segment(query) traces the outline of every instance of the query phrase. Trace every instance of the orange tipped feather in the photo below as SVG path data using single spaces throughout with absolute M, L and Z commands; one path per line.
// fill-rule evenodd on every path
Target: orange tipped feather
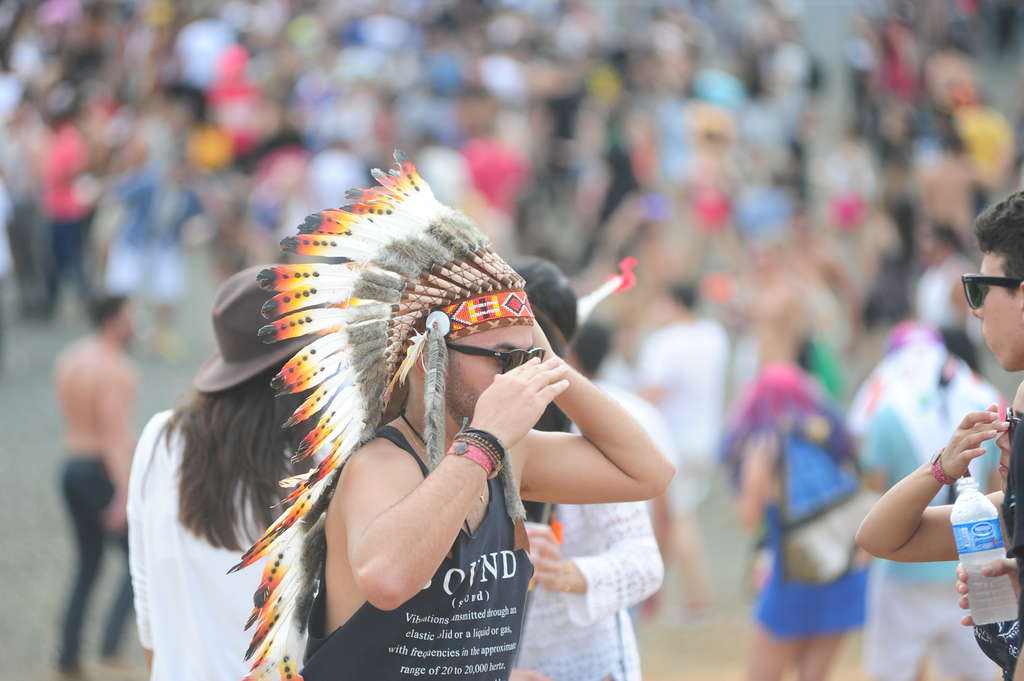
M 347 288 L 326 288 L 319 287 L 315 285 L 305 285 L 289 291 L 282 292 L 265 302 L 260 311 L 264 317 L 270 318 L 294 312 L 302 309 L 326 304 L 339 308 L 344 308 L 350 305 Z
M 259 329 L 259 338 L 265 342 L 273 342 L 315 333 L 322 334 L 337 331 L 342 327 L 344 320 L 342 310 L 330 308 L 322 308 L 293 313 Z
M 322 285 L 329 280 L 343 278 L 349 275 L 356 263 L 330 264 L 318 263 L 314 264 L 283 265 L 266 268 L 258 274 L 257 279 L 259 286 L 264 290 L 281 292 L 318 284 Z
M 290 427 L 309 418 L 320 410 L 325 405 L 328 394 L 333 391 L 335 384 L 333 381 L 327 381 L 322 384 L 312 393 L 305 400 L 293 413 L 285 423 L 283 427 Z

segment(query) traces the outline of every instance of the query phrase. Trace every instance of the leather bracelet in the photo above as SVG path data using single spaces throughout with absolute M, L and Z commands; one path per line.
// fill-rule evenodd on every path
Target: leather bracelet
M 499 438 L 488 431 L 482 429 L 466 426 L 459 433 L 478 435 L 493 446 L 500 456 L 505 456 L 506 448 Z
M 504 460 L 504 451 L 500 449 L 495 448 L 492 441 L 479 436 L 475 433 L 461 433 L 455 437 L 457 441 L 466 441 L 477 445 L 483 449 L 491 458 L 497 468 L 500 468 Z
M 475 444 L 462 440 L 456 440 L 448 452 L 448 454 L 463 457 L 476 463 L 482 467 L 487 474 L 488 479 L 495 477 L 497 473 L 494 466 L 494 462 L 490 455 L 482 448 Z
M 932 475 L 941 485 L 950 485 L 955 483 L 957 479 L 948 475 L 942 467 L 941 462 L 941 450 L 932 463 L 931 468 Z
M 465 428 L 456 435 L 456 440 L 462 439 L 479 444 L 483 448 L 491 455 L 498 467 L 504 462 L 505 450 L 496 436 L 493 435 L 486 431 L 472 428 Z

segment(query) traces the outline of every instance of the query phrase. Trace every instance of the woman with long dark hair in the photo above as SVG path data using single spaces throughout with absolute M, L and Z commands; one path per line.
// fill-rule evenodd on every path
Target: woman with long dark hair
M 243 627 L 251 609 L 251 574 L 227 575 L 239 554 L 275 516 L 282 492 L 277 482 L 291 473 L 289 432 L 279 427 L 290 411 L 288 401 L 275 398 L 269 381 L 297 348 L 295 343 L 266 345 L 257 340 L 257 331 L 263 322 L 258 311 L 268 295 L 256 286 L 257 268 L 250 268 L 227 279 L 217 292 L 212 315 L 218 349 L 194 378 L 195 396 L 177 409 L 156 414 L 147 424 L 137 446 L 130 479 L 128 504 L 130 557 L 139 635 L 151 666 L 151 681 L 180 678 L 237 681 L 249 668 L 243 657 L 249 639 Z

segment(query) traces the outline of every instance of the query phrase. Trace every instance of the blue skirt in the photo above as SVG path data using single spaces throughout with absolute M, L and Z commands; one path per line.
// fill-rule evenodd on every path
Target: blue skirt
M 785 581 L 781 575 L 780 562 L 776 559 L 770 579 L 758 596 L 756 603 L 756 619 L 761 626 L 777 638 L 800 638 L 835 634 L 861 627 L 865 621 L 867 569 L 856 569 L 832 583 L 824 585 L 815 585 Z

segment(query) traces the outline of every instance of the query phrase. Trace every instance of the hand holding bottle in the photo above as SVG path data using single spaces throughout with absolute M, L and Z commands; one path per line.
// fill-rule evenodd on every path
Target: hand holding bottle
M 1010 580 L 1018 599 L 1020 595 L 1020 584 L 1017 578 L 1017 565 L 1015 559 L 999 558 L 981 567 L 981 573 L 986 577 L 997 577 L 1005 575 L 1009 576 Z M 969 594 L 969 575 L 961 562 L 956 568 L 957 584 L 957 590 L 960 595 L 958 602 L 959 608 L 970 611 Z M 965 626 L 975 626 L 972 615 L 968 614 L 963 617 L 960 623 Z

